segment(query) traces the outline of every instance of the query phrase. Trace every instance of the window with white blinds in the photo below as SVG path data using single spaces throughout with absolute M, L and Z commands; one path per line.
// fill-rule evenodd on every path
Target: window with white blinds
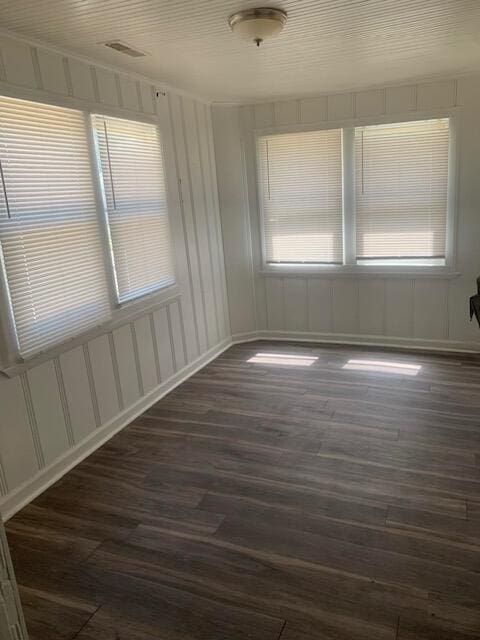
M 171 285 L 175 282 L 169 225 L 165 182 L 160 139 L 158 128 L 151 124 L 95 115 L 93 120 L 100 160 L 111 244 L 113 255 L 118 302 L 123 302 Z
M 18 344 L 15 349 L 25 357 L 71 337 L 108 318 L 110 309 L 101 242 L 98 231 L 96 206 L 89 154 L 86 115 L 80 111 L 4 97 L 0 97 L 0 242 L 11 307 Z
M 259 174 L 264 229 L 265 257 L 267 263 L 338 264 L 342 264 L 342 154 L 341 129 L 267 135 L 258 138 Z
M 396 264 L 409 261 L 431 264 L 444 264 L 446 252 L 447 198 L 449 152 L 449 119 L 439 119 L 386 125 L 360 127 L 355 129 L 356 221 L 357 259 L 359 263 L 381 262 L 385 264 Z

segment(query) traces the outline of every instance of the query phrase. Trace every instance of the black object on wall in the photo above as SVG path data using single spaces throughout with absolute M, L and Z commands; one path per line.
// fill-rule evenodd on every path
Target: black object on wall
M 480 327 L 480 275 L 477 279 L 477 294 L 470 298 L 470 318 L 471 320 L 474 314 Z

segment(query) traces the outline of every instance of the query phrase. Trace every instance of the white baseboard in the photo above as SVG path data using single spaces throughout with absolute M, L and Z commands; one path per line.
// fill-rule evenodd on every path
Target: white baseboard
M 253 341 L 261 339 L 265 339 L 263 337 L 264 332 L 256 331 L 252 331 L 250 332 L 240 333 L 232 335 L 232 344 L 239 344 Z
M 69 450 L 51 464 L 43 469 L 30 479 L 12 491 L 0 504 L 0 513 L 5 521 L 11 517 L 98 448 L 163 397 L 231 346 L 232 342 L 229 338 L 221 342 L 175 374 L 168 380 L 158 386 L 131 406 L 123 411 L 110 421 L 96 430 L 85 439 L 73 448 Z
M 261 340 L 307 342 L 350 345 L 357 346 L 369 346 L 438 352 L 444 352 L 476 354 L 480 354 L 480 343 L 444 340 L 430 340 L 414 338 L 408 338 L 351 334 L 341 334 L 308 332 L 288 331 L 261 330 L 244 333 L 234 334 L 231 339 L 234 344 Z

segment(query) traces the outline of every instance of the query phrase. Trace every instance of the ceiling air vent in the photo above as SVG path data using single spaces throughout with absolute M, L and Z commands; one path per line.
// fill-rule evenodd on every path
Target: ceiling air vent
M 105 43 L 106 46 L 119 52 L 127 55 L 131 57 L 143 57 L 147 54 L 131 47 L 125 43 L 120 41 L 113 41 Z

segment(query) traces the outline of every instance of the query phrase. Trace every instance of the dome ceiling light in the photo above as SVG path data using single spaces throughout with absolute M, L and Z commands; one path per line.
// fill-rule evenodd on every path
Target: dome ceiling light
M 237 12 L 229 17 L 228 22 L 233 32 L 238 35 L 241 39 L 256 43 L 257 47 L 267 38 L 278 35 L 282 30 L 287 20 L 287 13 L 279 9 L 266 7 L 262 8 L 249 9 Z

